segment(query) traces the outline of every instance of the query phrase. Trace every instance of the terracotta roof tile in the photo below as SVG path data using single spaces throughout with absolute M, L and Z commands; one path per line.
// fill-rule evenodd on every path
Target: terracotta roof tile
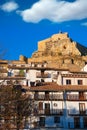
M 0 77 L 0 80 L 21 80 L 26 78 L 24 77 L 6 77 L 2 76 L 4 77 Z
M 55 83 L 49 83 L 51 84 L 47 84 L 42 86 L 38 86 L 30 87 L 30 91 L 87 91 L 87 85 L 58 85 Z

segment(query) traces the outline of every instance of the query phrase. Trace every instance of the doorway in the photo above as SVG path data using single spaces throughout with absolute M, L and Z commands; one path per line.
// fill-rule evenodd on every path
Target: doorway
M 80 117 L 74 117 L 74 128 L 80 128 Z
M 48 115 L 50 114 L 50 104 L 49 103 L 45 103 L 45 114 Z

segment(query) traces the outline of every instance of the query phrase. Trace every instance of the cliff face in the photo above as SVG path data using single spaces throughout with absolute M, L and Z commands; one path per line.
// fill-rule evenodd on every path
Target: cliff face
M 45 40 L 38 43 L 38 51 L 39 51 L 46 55 L 47 52 L 48 56 L 50 52 L 52 56 L 57 55 L 55 56 L 60 55 L 71 55 L 69 54 L 76 55 L 81 55 L 77 48 L 76 47 L 76 43 L 73 42 L 68 38 L 67 33 L 63 34 L 62 33 L 60 34 L 54 35 L 50 38 Z M 44 49 L 43 47 L 44 44 Z
M 28 59 L 28 62 L 42 62 L 47 61 L 49 67 L 50 66 L 65 67 L 67 68 L 69 64 L 74 64 L 72 65 L 80 66 L 80 68 L 85 65 L 85 62 L 87 62 L 87 48 L 86 48 L 78 43 L 75 42 L 69 38 L 67 33 L 59 33 L 54 35 L 49 38 L 42 41 L 38 42 L 38 50 L 32 54 L 32 57 Z

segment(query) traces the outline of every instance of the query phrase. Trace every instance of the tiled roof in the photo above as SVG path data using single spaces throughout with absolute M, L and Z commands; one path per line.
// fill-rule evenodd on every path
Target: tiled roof
M 15 79 L 20 80 L 25 79 L 25 77 L 6 77 L 2 76 L 4 77 L 0 77 L 0 80 L 17 80 Z
M 7 64 L 8 62 L 8 60 L 0 60 L 0 64 Z
M 7 73 L 8 72 L 7 69 L 0 69 L 0 73 Z
M 67 67 L 69 68 L 70 72 L 80 72 L 80 67 L 74 64 L 68 64 Z
M 30 87 L 30 91 L 87 91 L 87 85 L 58 85 L 55 83 L 48 83 L 50 84 L 45 84 L 41 86 L 38 86 Z

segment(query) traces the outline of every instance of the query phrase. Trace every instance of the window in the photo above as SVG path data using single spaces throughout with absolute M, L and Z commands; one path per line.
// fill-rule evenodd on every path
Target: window
M 57 103 L 52 104 L 55 106 L 53 107 L 57 107 Z
M 46 115 L 50 115 L 50 104 L 49 103 L 45 103 L 45 113 Z
M 79 98 L 80 100 L 84 100 L 85 96 L 84 98 L 84 92 L 80 91 L 79 94 Z
M 11 81 L 7 81 L 7 84 L 11 84 Z
M 80 117 L 74 117 L 74 128 L 80 128 Z
M 77 83 L 78 81 L 78 85 L 82 85 L 83 84 L 82 80 L 78 80 Z
M 85 103 L 79 103 L 79 108 L 80 114 L 83 114 L 81 115 L 85 114 Z
M 38 92 L 35 92 L 34 97 L 37 101 L 38 98 Z
M 40 117 L 40 120 L 39 125 L 41 126 L 45 126 L 45 117 Z
M 49 92 L 47 90 L 45 93 L 45 99 L 47 99 L 48 101 L 49 97 Z
M 84 128 L 87 128 L 87 117 L 83 117 Z
M 54 119 L 54 123 L 60 123 L 60 117 L 59 116 L 55 116 Z
M 71 80 L 66 80 L 66 84 L 69 85 L 67 84 L 71 84 Z
M 43 102 L 39 102 L 39 110 L 43 110 Z

